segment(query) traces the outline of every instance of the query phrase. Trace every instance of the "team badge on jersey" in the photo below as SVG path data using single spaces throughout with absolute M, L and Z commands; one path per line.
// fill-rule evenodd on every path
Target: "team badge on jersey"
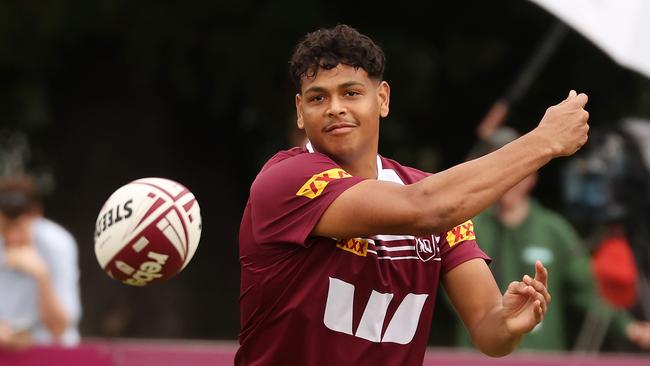
M 340 168 L 333 168 L 315 175 L 310 178 L 296 193 L 297 196 L 304 196 L 308 198 L 312 199 L 318 196 L 323 192 L 330 181 L 337 179 L 347 178 L 352 176 Z
M 451 230 L 446 233 L 446 239 L 450 247 L 452 247 L 455 245 L 468 240 L 474 240 L 476 239 L 474 230 L 474 226 L 471 220 L 469 220 L 464 223 L 455 227 Z
M 344 250 L 359 256 L 365 257 L 367 255 L 368 243 L 368 239 L 358 238 L 352 239 L 342 239 L 337 242 L 336 247 Z
M 429 237 L 416 237 L 415 240 L 416 242 L 415 249 L 418 257 L 424 262 L 428 261 L 436 256 L 439 251 L 438 245 L 440 237 L 432 235 Z

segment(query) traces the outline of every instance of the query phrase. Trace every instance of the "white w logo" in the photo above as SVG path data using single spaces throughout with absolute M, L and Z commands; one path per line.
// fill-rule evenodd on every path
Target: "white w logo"
M 393 297 L 392 293 L 380 293 L 373 290 L 364 311 L 358 327 L 354 336 L 374 342 L 391 342 L 401 344 L 409 344 L 414 336 L 418 325 L 422 309 L 429 294 L 408 294 L 402 301 L 392 318 L 382 338 L 382 328 L 388 307 Z M 330 277 L 327 301 L 323 320 L 326 327 L 332 330 L 352 335 L 354 286 L 344 281 Z

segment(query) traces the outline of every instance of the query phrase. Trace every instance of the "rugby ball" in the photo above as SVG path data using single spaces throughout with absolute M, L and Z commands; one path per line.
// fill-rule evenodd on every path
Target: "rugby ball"
M 144 286 L 169 279 L 186 267 L 196 251 L 200 238 L 202 225 L 199 205 L 194 195 L 186 187 L 175 181 L 163 178 L 143 178 L 131 182 L 117 189 L 104 204 L 100 211 L 96 222 L 95 235 L 95 253 L 100 266 L 110 277 L 127 285 Z

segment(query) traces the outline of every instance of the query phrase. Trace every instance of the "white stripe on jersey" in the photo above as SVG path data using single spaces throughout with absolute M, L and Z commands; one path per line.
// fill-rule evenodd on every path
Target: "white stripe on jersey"
M 378 259 L 382 259 L 397 260 L 403 260 L 410 259 L 419 260 L 419 257 L 415 256 L 403 256 L 399 257 L 383 256 L 378 256 Z
M 373 238 L 371 239 L 382 241 L 389 241 L 408 240 L 415 240 L 415 237 L 411 235 L 378 235 L 370 237 Z
M 399 257 L 383 256 L 378 256 L 378 259 L 382 259 L 387 260 L 385 259 L 392 260 L 405 260 L 409 259 L 416 260 L 420 260 L 420 258 L 416 256 L 403 256 Z M 441 261 L 441 258 L 437 257 L 435 257 L 431 259 L 437 261 Z M 376 252 L 369 250 L 367 251 L 370 253 L 377 254 Z
M 375 246 L 376 251 L 377 250 L 389 251 L 396 251 L 411 250 L 415 250 L 415 246 L 397 246 L 393 247 L 379 246 Z

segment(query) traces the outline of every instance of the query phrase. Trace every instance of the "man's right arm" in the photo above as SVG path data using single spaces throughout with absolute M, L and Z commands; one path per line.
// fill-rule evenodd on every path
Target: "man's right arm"
M 376 180 L 365 180 L 348 189 L 336 198 L 321 217 L 311 234 L 321 236 L 342 238 L 384 234 L 426 234 L 434 232 L 444 232 L 479 213 L 493 203 L 505 192 L 525 177 L 536 171 L 554 158 L 573 154 L 587 141 L 588 123 L 588 114 L 584 109 L 588 96 L 571 91 L 568 98 L 559 104 L 549 108 L 538 126 L 532 131 L 495 152 L 432 175 L 414 184 L 405 186 Z

